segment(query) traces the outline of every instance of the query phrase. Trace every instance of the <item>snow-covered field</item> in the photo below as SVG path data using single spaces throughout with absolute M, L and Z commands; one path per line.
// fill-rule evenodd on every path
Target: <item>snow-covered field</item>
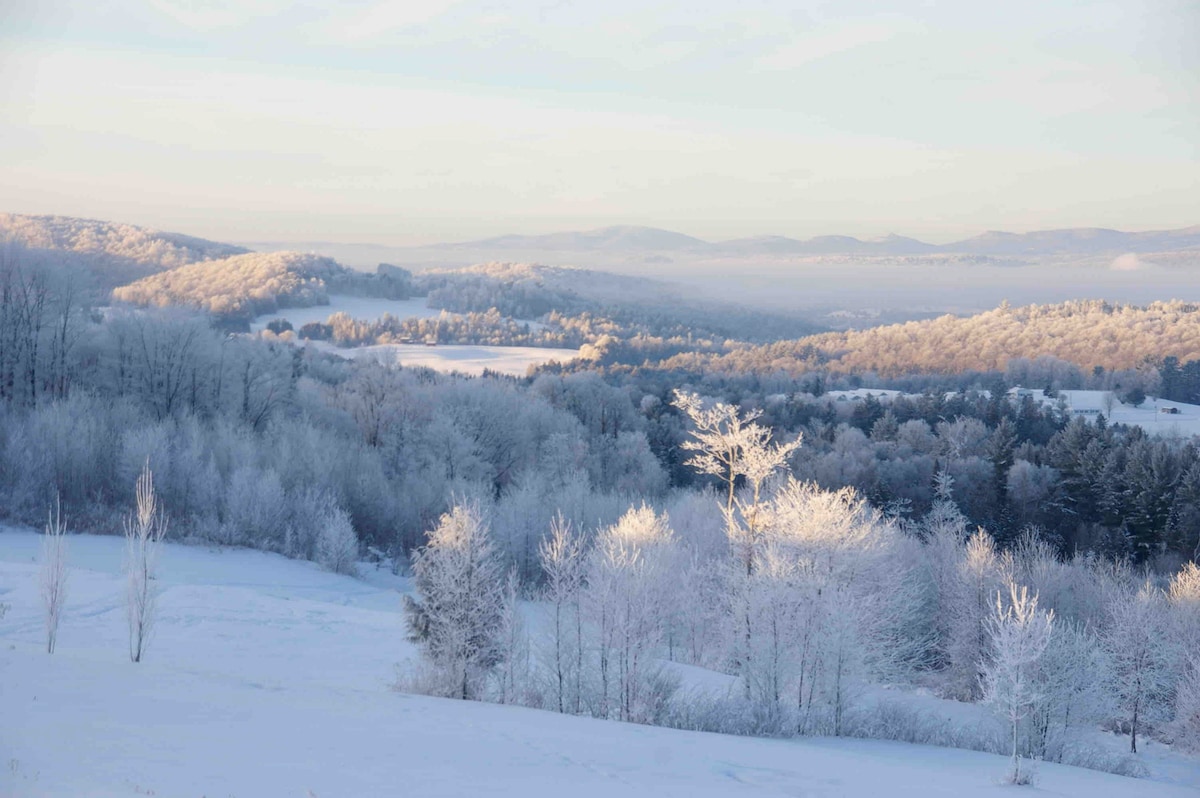
M 388 313 L 399 319 L 439 317 L 444 311 L 429 307 L 424 297 L 399 300 L 333 294 L 329 296 L 330 304 L 301 308 L 290 308 L 257 317 L 251 324 L 251 331 L 256 332 L 263 330 L 270 321 L 277 318 L 288 319 L 297 330 L 306 323 L 325 322 L 328 317 L 338 312 L 343 312 L 356 320 L 373 321 Z
M 11 607 L 0 623 L 0 796 L 300 796 L 657 796 L 954 796 L 1005 795 L 1017 789 L 998 785 L 1006 763 L 1000 756 L 895 743 L 845 740 L 765 740 L 669 730 L 557 715 L 528 709 L 434 699 L 393 692 L 396 664 L 415 655 L 403 634 L 399 596 L 408 584 L 384 571 L 366 570 L 360 580 L 323 573 L 313 565 L 259 552 L 166 545 L 159 572 L 160 618 L 143 663 L 128 662 L 120 570 L 121 540 L 91 536 L 70 536 L 71 582 L 56 654 L 44 653 L 38 583 L 39 535 L 4 529 L 0 534 L 0 601 Z M 1053 796 L 1166 798 L 1196 795 L 1196 781 L 1169 785 L 1042 763 L 1035 792 Z
M 251 323 L 251 332 L 263 331 L 271 320 L 279 318 L 288 319 L 297 330 L 305 324 L 313 322 L 324 322 L 335 313 L 342 312 L 357 320 L 376 321 L 388 313 L 398 319 L 433 319 L 445 314 L 454 318 L 462 314 L 429 307 L 425 297 L 418 297 L 402 300 L 360 297 L 350 295 L 330 294 L 329 304 L 302 308 L 290 308 L 257 317 Z M 516 319 L 517 323 L 529 325 L 531 329 L 540 329 L 546 326 L 541 322 L 530 320 Z
M 1110 423 L 1115 423 L 1140 426 L 1150 434 L 1171 437 L 1185 437 L 1200 434 L 1200 406 L 1151 397 L 1147 398 L 1140 406 L 1127 405 L 1114 398 L 1110 403 L 1107 399 L 1107 391 L 1064 390 L 1059 392 L 1074 410 L 1098 410 L 1105 413 Z M 1163 412 L 1171 408 L 1178 412 Z
M 486 370 L 513 376 L 525 376 L 530 366 L 539 366 L 552 361 L 568 361 L 578 357 L 580 351 L 573 349 L 515 346 L 465 345 L 443 345 L 428 347 L 423 344 L 385 344 L 341 349 L 326 342 L 308 341 L 303 343 L 346 358 L 374 357 L 393 364 L 428 367 L 438 371 L 480 375 Z M 450 316 L 458 315 L 428 307 L 425 298 L 398 300 L 367 298 L 336 294 L 330 296 L 330 304 L 304 308 L 287 309 L 257 317 L 251 324 L 251 332 L 261 332 L 272 319 L 286 318 L 297 330 L 306 323 L 323 322 L 334 313 L 343 312 L 357 320 L 374 321 L 389 313 L 399 319 L 416 318 L 437 318 L 445 313 Z M 538 322 L 517 320 L 534 328 L 544 326 Z
M 579 350 L 559 348 L 473 345 L 441 345 L 430 347 L 420 344 L 385 344 L 348 348 L 340 348 L 326 342 L 308 341 L 302 343 L 345 358 L 375 357 L 385 363 L 411 367 L 423 366 L 442 372 L 457 372 L 479 376 L 485 369 L 512 376 L 525 376 L 529 368 L 553 361 L 566 362 L 579 357 Z

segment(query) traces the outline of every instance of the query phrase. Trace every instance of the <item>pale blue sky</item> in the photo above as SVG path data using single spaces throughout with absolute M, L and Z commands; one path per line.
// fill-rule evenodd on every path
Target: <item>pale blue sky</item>
M 773 233 L 879 235 L 892 231 L 943 241 L 986 230 L 1101 225 L 1138 230 L 1200 223 L 1200 6 L 1193 0 L 946 2 L 486 2 L 472 1 L 290 3 L 279 0 L 8 0 L 0 14 L 0 210 L 105 217 L 229 240 L 322 240 L 400 244 L 628 223 L 662 226 L 707 238 Z

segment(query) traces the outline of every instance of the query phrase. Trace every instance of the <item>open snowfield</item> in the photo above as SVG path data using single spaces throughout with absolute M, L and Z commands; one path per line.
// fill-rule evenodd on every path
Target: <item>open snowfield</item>
M 1200 433 L 1200 406 L 1151 397 L 1147 398 L 1139 407 L 1132 406 L 1115 399 L 1110 404 L 1106 399 L 1106 391 L 1065 390 L 1060 392 L 1073 408 L 1088 408 L 1097 409 L 1109 415 L 1108 422 L 1141 427 L 1150 434 L 1168 437 L 1189 437 Z M 1168 409 L 1175 409 L 1175 413 L 1163 412 Z
M 440 345 L 431 347 L 420 344 L 384 344 L 347 348 L 340 348 L 326 342 L 308 341 L 302 343 L 345 358 L 376 358 L 385 363 L 409 367 L 426 367 L 445 373 L 456 372 L 478 376 L 486 370 L 513 376 L 525 376 L 531 366 L 538 366 L 554 361 L 566 362 L 579 357 L 579 350 L 561 348 L 475 345 Z
M 374 321 L 389 313 L 399 319 L 420 318 L 437 318 L 445 311 L 428 307 L 426 298 L 420 297 L 403 300 L 361 297 L 337 294 L 330 294 L 330 304 L 300 308 L 289 308 L 255 318 L 251 324 L 251 331 L 256 332 L 263 330 L 270 321 L 277 318 L 288 319 L 297 330 L 306 323 L 325 322 L 328 317 L 338 312 L 343 312 L 355 319 L 365 321 Z
M 445 315 L 458 318 L 461 314 L 430 307 L 425 297 L 418 297 L 402 300 L 362 297 L 338 294 L 331 294 L 327 305 L 284 309 L 257 317 L 251 323 L 251 332 L 261 332 L 271 320 L 279 318 L 288 319 L 297 330 L 305 324 L 315 322 L 323 323 L 333 314 L 342 312 L 354 319 L 368 322 L 377 320 L 388 314 L 398 319 L 433 319 Z M 520 324 L 528 324 L 532 330 L 544 328 L 544 323 L 530 320 L 515 320 Z
M 415 654 L 404 640 L 399 598 L 406 581 L 372 569 L 359 580 L 323 573 L 313 565 L 258 552 L 166 545 L 159 571 L 160 617 L 144 663 L 128 662 L 118 539 L 90 536 L 69 537 L 70 584 L 57 653 L 45 654 L 38 586 L 39 535 L 4 529 L 0 534 L 0 601 L 11 606 L 0 624 L 0 796 L 319 796 L 688 796 L 978 796 L 1024 793 L 997 783 L 1007 762 L 999 756 L 894 743 L 842 740 L 765 740 L 676 731 L 563 716 L 548 712 L 405 695 L 389 690 L 397 663 Z M 1085 798 L 1195 796 L 1197 787 L 1126 778 L 1042 763 L 1034 794 Z
M 486 370 L 513 376 L 525 376 L 531 366 L 539 366 L 552 361 L 568 361 L 578 357 L 579 351 L 574 349 L 515 346 L 459 345 L 387 344 L 349 348 L 342 348 L 320 341 L 297 342 L 303 345 L 312 346 L 345 358 L 373 357 L 389 363 L 412 367 L 421 366 L 448 373 L 455 372 L 478 376 Z M 286 318 L 297 330 L 306 323 L 323 322 L 333 313 L 344 312 L 356 320 L 374 321 L 389 313 L 399 319 L 418 318 L 437 318 L 444 313 L 450 316 L 459 315 L 428 307 L 424 297 L 403 300 L 376 299 L 334 294 L 330 296 L 330 305 L 287 309 L 257 317 L 251 324 L 251 332 L 261 332 L 272 319 Z M 543 326 L 539 322 L 520 321 L 534 328 Z

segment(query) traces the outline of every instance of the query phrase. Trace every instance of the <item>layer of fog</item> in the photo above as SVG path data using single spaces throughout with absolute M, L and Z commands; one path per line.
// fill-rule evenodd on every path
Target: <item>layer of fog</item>
M 1158 300 L 1197 298 L 1200 251 L 1182 252 L 1159 255 L 1112 254 L 1064 257 L 1050 256 L 1011 259 L 948 255 L 878 258 L 848 256 L 707 258 L 678 253 L 629 253 L 597 251 L 496 251 L 459 248 L 398 248 L 367 244 L 314 243 L 291 246 L 329 255 L 350 266 L 367 269 L 383 261 L 415 269 L 458 267 L 499 260 L 582 267 L 673 282 L 693 296 L 821 317 L 836 327 L 838 317 L 853 320 L 918 318 L 943 313 L 972 313 L 992 308 L 1005 300 L 1015 305 L 1095 298 L 1140 304 Z M 260 242 L 259 247 L 277 246 Z

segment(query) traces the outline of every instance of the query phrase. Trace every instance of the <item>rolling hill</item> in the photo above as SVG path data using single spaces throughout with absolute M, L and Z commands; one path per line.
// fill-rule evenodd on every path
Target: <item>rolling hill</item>
M 149 276 L 113 291 L 114 300 L 144 306 L 163 307 L 173 305 L 198 307 L 220 316 L 249 318 L 282 306 L 306 306 L 326 303 L 329 284 L 347 275 L 349 271 L 331 259 L 315 255 L 291 252 L 241 254 L 222 259 L 194 263 Z
M 759 346 L 738 348 L 727 354 L 683 354 L 662 362 L 660 367 L 731 373 L 800 373 L 816 369 L 837 373 L 874 373 L 884 377 L 913 373 L 960 373 L 970 371 L 1004 370 L 1012 358 L 1057 357 L 1087 371 L 1098 365 L 1108 369 L 1132 369 L 1151 359 L 1174 355 L 1182 361 L 1200 359 L 1200 305 L 1181 302 L 1157 302 L 1144 306 L 1116 304 L 1093 300 L 1013 308 L 1005 306 L 969 317 L 945 316 L 928 320 L 817 335 Z
M 228 257 L 249 252 L 246 248 L 175 233 L 164 232 L 128 224 L 63 216 L 42 216 L 0 213 L 0 240 L 8 239 L 27 249 L 34 258 L 60 264 L 89 277 L 97 289 L 110 289 L 154 274 L 189 264 Z

